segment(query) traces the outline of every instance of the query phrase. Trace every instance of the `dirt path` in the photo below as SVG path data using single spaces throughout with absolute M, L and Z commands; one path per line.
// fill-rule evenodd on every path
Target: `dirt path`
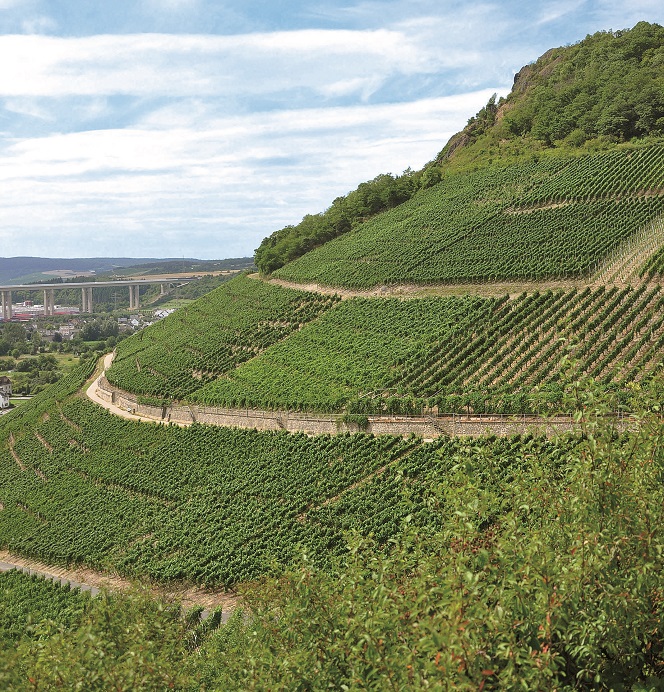
M 424 285 L 408 284 L 375 287 L 371 289 L 359 290 L 327 286 L 315 283 L 301 284 L 280 279 L 263 277 L 255 273 L 247 276 L 254 279 L 288 288 L 330 295 L 339 295 L 343 299 L 358 297 L 369 298 L 413 298 L 476 295 L 489 297 L 509 294 L 512 298 L 524 292 L 531 293 L 535 291 L 558 290 L 569 290 L 575 288 L 583 288 L 590 283 L 584 280 L 577 280 L 529 282 L 521 281 L 488 283 L 422 286 Z
M 86 568 L 71 569 L 47 565 L 38 561 L 20 557 L 7 551 L 0 551 L 0 571 L 7 571 L 11 569 L 17 569 L 30 574 L 36 574 L 89 591 L 94 597 L 102 588 L 114 591 L 129 591 L 136 585 L 129 580 L 118 576 L 106 574 Z M 225 621 L 232 611 L 238 604 L 238 596 L 231 592 L 193 587 L 172 588 L 164 586 L 152 586 L 149 591 L 156 597 L 179 600 L 186 609 L 197 605 L 209 610 L 221 606 L 226 613 Z
M 602 285 L 615 285 L 621 287 L 638 284 L 642 282 L 635 270 L 628 274 L 618 272 L 618 268 L 623 269 L 624 261 L 621 257 L 620 264 L 616 263 L 607 268 L 602 269 L 601 276 L 593 277 L 589 279 L 534 281 L 511 281 L 488 283 L 444 285 L 434 285 L 428 286 L 409 284 L 377 287 L 365 290 L 357 290 L 327 286 L 315 283 L 300 284 L 275 278 L 262 277 L 257 274 L 247 275 L 251 278 L 287 288 L 330 295 L 339 295 L 342 299 L 355 298 L 403 298 L 447 297 L 473 295 L 484 297 L 492 297 L 508 295 L 513 298 L 525 293 L 542 292 L 549 290 L 557 290 L 568 291 L 574 289 L 582 290 L 587 287 L 596 288 Z M 609 276 L 611 280 L 603 280 L 605 276 Z
M 167 421 L 159 420 L 137 414 L 122 408 L 101 398 L 98 394 L 99 383 L 101 378 L 105 375 L 106 371 L 111 365 L 115 356 L 115 351 L 103 357 L 101 369 L 96 372 L 91 383 L 84 385 L 85 392 L 88 398 L 98 405 L 104 408 L 113 414 L 126 419 L 138 421 L 164 424 L 168 424 Z M 179 422 L 175 424 L 181 427 L 186 427 L 192 424 Z

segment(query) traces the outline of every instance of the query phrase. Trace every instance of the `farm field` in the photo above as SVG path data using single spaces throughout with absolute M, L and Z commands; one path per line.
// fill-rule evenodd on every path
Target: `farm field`
M 623 405 L 628 395 L 628 384 L 647 379 L 656 371 L 664 341 L 664 295 L 659 284 L 556 290 L 490 298 L 475 296 L 417 298 L 408 300 L 354 298 L 339 302 L 338 297 L 281 288 L 242 276 L 185 311 L 173 315 L 118 346 L 116 359 L 107 376 L 112 384 L 143 397 L 146 403 L 182 400 L 206 406 L 326 412 L 411 414 L 434 408 L 441 413 L 552 413 L 562 407 L 561 359 L 571 352 L 580 370 L 593 376 L 606 390 L 618 393 Z M 252 322 L 252 309 L 263 319 Z
M 627 651 L 638 651 L 655 639 L 660 613 L 646 608 L 662 580 L 661 421 L 645 415 L 638 431 L 620 436 L 584 414 L 579 421 L 585 436 L 442 439 L 435 442 L 358 434 L 320 437 L 193 426 L 186 429 L 120 421 L 75 393 L 90 369 L 65 377 L 55 399 L 40 395 L 0 425 L 0 434 L 10 443 L 0 451 L 0 540 L 16 552 L 57 563 L 83 563 L 137 578 L 232 586 L 241 580 L 253 616 L 248 623 L 240 617 L 216 631 L 192 617 L 156 603 L 138 608 L 132 600 L 90 602 L 84 627 L 114 647 L 120 626 L 123 658 L 143 642 L 188 641 L 196 635 L 197 649 L 168 646 L 170 666 L 160 665 L 157 674 L 189 673 L 191 686 L 210 679 L 212 689 L 240 689 L 248 673 L 238 665 L 247 653 L 284 645 L 295 632 L 304 669 L 317 664 L 322 654 L 309 648 L 324 636 L 332 645 L 323 658 L 336 662 L 345 652 L 334 631 L 349 626 L 353 640 L 379 635 L 384 642 L 427 642 L 427 653 L 409 659 L 423 667 L 419 675 L 481 680 L 484 669 L 461 671 L 437 654 L 441 635 L 460 648 L 471 643 L 491 653 L 495 675 L 507 676 L 511 670 L 500 654 L 506 631 L 519 647 L 539 634 L 542 621 L 565 632 L 566 670 L 586 670 L 588 658 L 579 643 L 590 636 L 620 640 Z M 7 631 L 29 611 L 64 624 L 58 639 L 40 641 L 58 660 L 77 651 L 66 633 L 79 612 L 77 602 L 58 596 L 47 608 L 44 590 L 30 592 L 24 606 L 25 576 L 6 593 L 13 607 Z M 628 617 L 640 619 L 639 635 L 608 614 L 616 609 L 606 593 L 624 593 Z M 604 674 L 640 676 L 623 653 Z M 600 405 L 593 390 L 578 387 L 579 411 Z M 457 624 L 489 613 L 495 628 L 468 628 Z M 356 607 L 367 613 L 378 597 L 384 605 L 379 618 L 358 620 Z M 18 644 L 27 671 L 34 663 L 32 644 Z M 487 610 L 485 591 L 498 594 L 506 607 Z M 380 656 L 387 676 L 404 666 Z M 648 570 L 639 573 L 643 550 L 652 549 Z M 16 675 L 16 665 L 0 671 L 0 681 Z M 605 656 L 598 657 L 591 670 L 606 670 Z M 642 666 L 657 669 L 659 662 L 652 656 Z M 607 554 L 602 541 L 610 540 L 615 550 Z M 246 580 L 269 576 L 268 580 L 246 585 Z M 338 680 L 337 665 L 325 675 Z M 596 617 L 610 624 L 597 630 Z M 505 580 L 505 573 L 520 575 L 517 580 Z M 578 606 L 591 603 L 590 614 Z M 521 614 L 515 633 L 514 613 Z
M 491 166 L 470 174 L 450 174 L 437 186 L 420 192 L 411 200 L 304 255 L 273 273 L 275 277 L 299 283 L 317 282 L 326 285 L 355 288 L 405 283 L 424 284 L 511 280 L 544 280 L 586 276 L 596 269 L 607 255 L 617 250 L 621 244 L 656 220 L 664 211 L 664 185 L 661 172 L 664 165 L 664 144 L 568 158 L 543 157 L 536 162 L 502 167 Z

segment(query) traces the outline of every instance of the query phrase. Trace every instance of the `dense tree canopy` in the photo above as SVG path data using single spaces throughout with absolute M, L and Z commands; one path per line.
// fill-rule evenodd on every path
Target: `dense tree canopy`
M 631 31 L 599 32 L 572 46 L 551 51 L 517 75 L 515 88 L 503 104 L 504 119 L 496 134 L 511 136 L 527 135 L 548 145 L 567 139 L 569 144 L 578 145 L 592 138 L 605 137 L 618 141 L 651 135 L 664 135 L 664 27 L 640 21 Z

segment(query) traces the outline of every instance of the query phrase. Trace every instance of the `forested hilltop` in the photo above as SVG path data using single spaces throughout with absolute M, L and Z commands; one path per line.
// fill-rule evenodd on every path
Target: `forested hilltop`
M 451 138 L 440 154 L 420 171 L 407 171 L 400 175 L 384 174 L 358 186 L 356 190 L 336 199 L 325 212 L 306 216 L 299 224 L 281 229 L 266 237 L 256 251 L 255 262 L 262 273 L 271 273 L 287 263 L 336 237 L 358 228 L 369 218 L 398 206 L 456 173 L 547 157 L 572 156 L 606 150 L 627 142 L 660 140 L 664 135 L 664 27 L 640 21 L 632 30 L 597 33 L 574 45 L 550 50 L 535 62 L 518 71 L 512 91 L 506 99 L 491 99 L 460 133 Z

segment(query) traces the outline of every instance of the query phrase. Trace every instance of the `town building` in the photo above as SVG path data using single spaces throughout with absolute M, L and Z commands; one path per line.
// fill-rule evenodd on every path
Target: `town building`
M 12 394 L 12 386 L 11 381 L 8 377 L 4 376 L 0 376 L 0 409 L 4 409 L 9 408 L 10 404 L 10 397 Z

